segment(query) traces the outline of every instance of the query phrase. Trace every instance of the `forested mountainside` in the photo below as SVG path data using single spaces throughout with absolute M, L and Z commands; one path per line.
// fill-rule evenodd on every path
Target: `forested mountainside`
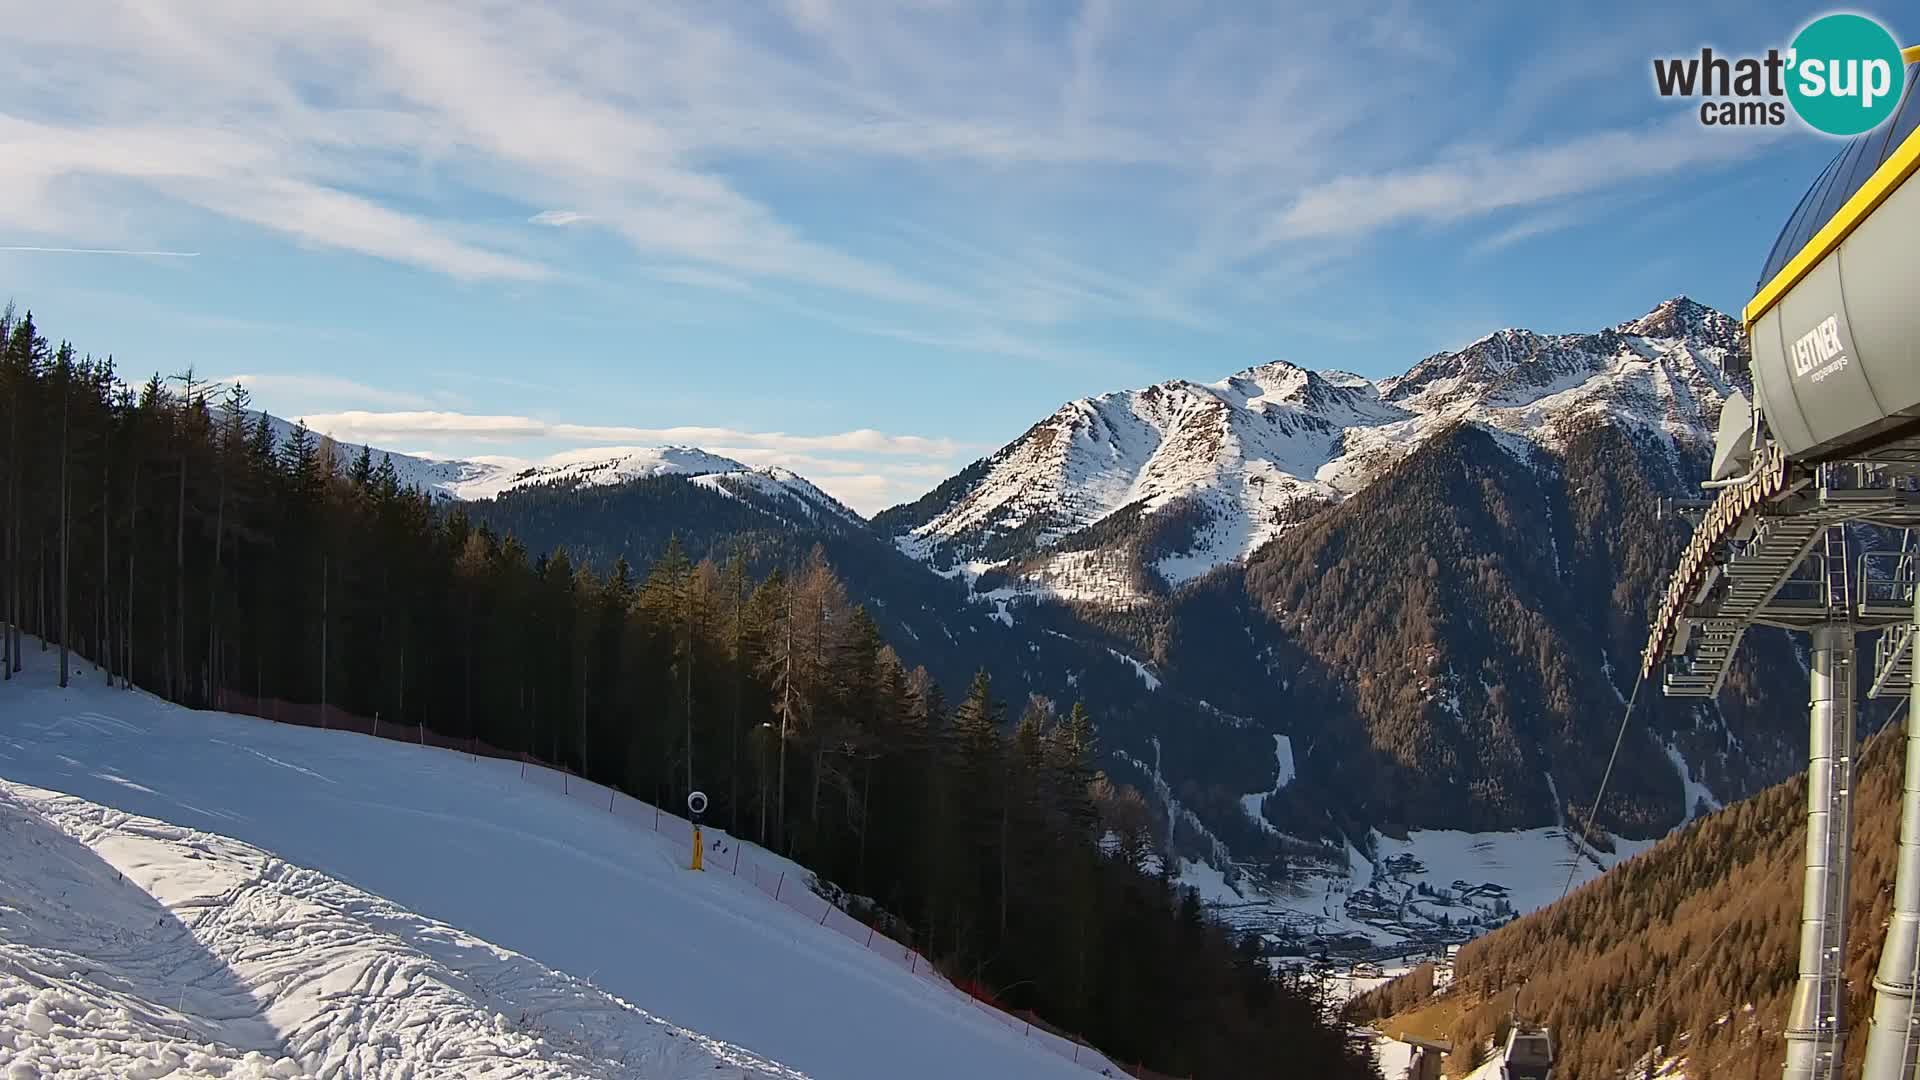
M 760 576 L 741 558 L 692 560 L 674 543 L 648 566 L 586 570 L 563 552 L 543 555 L 400 482 L 396 470 L 364 449 L 350 458 L 298 427 L 282 442 L 240 393 L 155 376 L 136 389 L 119 383 L 114 365 L 47 342 L 30 318 L 0 321 L 0 483 L 4 484 L 0 605 L 8 625 L 6 666 L 103 663 L 108 675 L 193 707 L 214 705 L 225 691 L 330 706 L 534 756 L 662 804 L 677 803 L 694 784 L 709 792 L 717 820 L 800 859 L 858 898 L 853 908 L 889 922 L 954 977 L 1084 1035 L 1118 1058 L 1179 1075 L 1234 1077 L 1272 1073 L 1280 1062 L 1322 1076 L 1365 1076 L 1367 1069 L 1312 1003 L 1162 877 L 1143 872 L 1149 816 L 1141 801 L 1097 774 L 1103 718 L 1071 703 L 1018 698 L 983 673 L 951 689 L 901 659 L 822 555 Z
M 952 686 L 984 667 L 1011 698 L 1085 699 L 1101 718 L 1103 766 L 1161 803 L 1162 845 L 1219 867 L 1264 868 L 1285 853 L 1339 861 L 1374 828 L 1500 829 L 1552 825 L 1590 804 L 1601 764 L 1596 753 L 1626 695 L 1648 602 L 1686 534 L 1686 523 L 1656 515 L 1658 497 L 1694 491 L 1722 394 L 1745 379 L 1745 352 L 1729 318 L 1681 298 L 1599 334 L 1548 335 L 1506 330 L 1379 382 L 1270 364 L 1208 387 L 1169 384 L 1156 394 L 1091 398 L 952 478 L 917 503 L 878 515 L 870 528 L 807 485 L 690 450 L 587 460 L 539 475 L 505 476 L 475 465 L 441 490 L 499 494 L 468 504 L 468 513 L 541 554 L 559 549 L 604 573 L 619 558 L 648 566 L 674 537 L 692 556 L 743 557 L 755 575 L 794 565 L 816 545 L 903 656 Z M 1765 703 L 1800 698 L 1799 659 L 1782 635 L 1758 632 L 1717 705 L 1649 703 L 1600 815 L 1605 827 L 1644 838 L 1778 779 L 1798 762 L 1799 728 Z M 1014 524 L 1009 503 L 987 512 L 1010 464 L 1033 499 L 1052 489 L 1044 465 L 1056 451 L 1073 477 L 1104 460 L 1053 509 L 1094 519 L 1063 532 L 1043 506 Z M 1194 564 L 1194 538 L 1256 488 L 1269 515 L 1251 555 Z M 1085 507 L 1115 471 L 1166 496 Z M 1105 574 L 1145 584 L 1125 597 L 1074 586 Z M 1295 748 L 1292 783 L 1276 784 L 1271 735 Z M 1340 467 L 1296 476 L 1308 447 Z M 1173 589 L 1158 569 L 1170 559 L 1195 573 Z M 1135 442 L 1153 449 L 1138 474 L 1126 471 Z M 928 525 L 986 515 L 950 537 Z
M 1590 807 L 1638 658 L 1647 603 L 1688 526 L 1656 517 L 1657 495 L 1679 485 L 1674 459 L 1612 425 L 1596 422 L 1568 435 L 1564 450 L 1516 455 L 1481 428 L 1461 425 L 1430 439 L 1364 490 L 1283 534 L 1241 567 L 1216 572 L 1167 603 L 1170 645 L 1163 658 L 1168 681 L 1210 683 L 1222 708 L 1278 720 L 1302 748 L 1299 785 L 1284 807 L 1269 804 L 1268 817 L 1284 829 L 1339 792 L 1348 814 L 1388 826 L 1496 829 L 1547 824 Z M 1656 835 L 1697 811 L 1698 789 L 1735 797 L 1785 776 L 1798 759 L 1797 710 L 1760 709 L 1762 702 L 1798 702 L 1805 678 L 1783 634 L 1754 634 L 1717 708 L 1646 695 L 1600 813 L 1606 827 L 1641 837 Z
M 1776 1076 L 1783 1053 L 1783 1026 L 1795 979 L 1805 838 L 1806 783 L 1804 773 L 1687 827 L 1566 898 L 1461 948 L 1446 996 L 1415 1002 L 1392 984 L 1354 1003 L 1352 1015 L 1364 1021 L 1399 1011 L 1385 1026 L 1437 1024 L 1457 1047 L 1479 1046 L 1503 1032 L 1519 990 L 1521 1013 L 1552 1026 L 1557 1051 L 1556 1076 L 1614 1078 L 1653 1051 L 1661 1058 L 1684 1057 L 1689 1077 Z M 1891 902 L 1892 872 L 1898 837 L 1903 733 L 1896 726 L 1868 738 L 1857 761 L 1850 911 L 1848 1076 L 1857 1076 L 1871 1009 L 1872 979 Z M 1464 1073 L 1473 1055 L 1454 1056 L 1453 1075 Z
M 622 558 L 637 566 L 651 565 L 674 543 L 693 559 L 743 560 L 749 574 L 762 575 L 799 565 L 817 548 L 908 665 L 924 666 L 940 684 L 959 687 L 984 668 L 1010 702 L 1036 694 L 1057 702 L 1082 701 L 1099 718 L 1100 767 L 1159 802 L 1150 765 L 1158 760 L 1173 799 L 1213 808 L 1202 818 L 1170 814 L 1163 804 L 1154 815 L 1160 847 L 1169 846 L 1167 821 L 1173 821 L 1186 852 L 1226 863 L 1216 844 L 1249 861 L 1265 861 L 1274 851 L 1272 838 L 1237 803 L 1242 793 L 1272 788 L 1274 782 L 1272 736 L 1249 719 L 1210 705 L 1200 683 L 1192 690 L 1163 684 L 1153 669 L 1139 662 L 1125 628 L 1095 624 L 1069 605 L 984 603 L 960 580 L 933 574 L 873 531 L 832 514 L 809 514 L 788 500 L 764 498 L 755 488 L 736 493 L 730 476 L 657 476 L 618 484 L 538 483 L 462 506 L 474 519 L 520 539 L 536 554 L 565 548 L 572 560 L 604 572 Z M 1331 833 L 1324 821 L 1300 831 L 1313 837 Z
M 1595 335 L 1502 331 L 1380 382 L 1271 364 L 1217 384 L 1098 398 L 1050 438 L 1066 464 L 1106 461 L 1100 482 L 1083 476 L 1074 510 L 1118 476 L 1156 491 L 1065 532 L 988 509 L 1002 464 L 1051 460 L 1027 437 L 957 475 L 919 503 L 863 521 L 801 478 L 682 447 L 585 453 L 531 472 L 478 462 L 399 461 L 396 488 L 417 486 L 517 547 L 530 568 L 543 558 L 602 576 L 654 566 L 675 543 L 688 562 L 739 563 L 746 580 L 793 573 L 817 550 L 903 661 L 950 689 L 986 669 L 1004 701 L 1085 702 L 1099 726 L 1095 765 L 1144 797 L 1161 850 L 1270 885 L 1296 867 L 1345 876 L 1377 831 L 1550 827 L 1587 810 L 1633 668 L 1647 604 L 1686 533 L 1685 523 L 1657 517 L 1658 497 L 1694 491 L 1722 394 L 1745 378 L 1745 357 L 1731 319 L 1678 299 Z M 1678 705 L 1647 694 L 1599 818 L 1606 830 L 1646 838 L 1785 776 L 1799 761 L 1803 663 L 1783 634 L 1756 632 L 1718 704 Z M 1268 514 L 1250 554 L 1201 558 L 1195 546 L 1229 504 Z M 1084 584 L 1110 572 L 1146 585 L 1123 596 L 1071 586 L 1066 567 Z M 923 527 L 965 508 L 986 516 L 950 536 Z M 285 453 L 297 429 L 268 424 L 273 455 Z M 1044 470 L 1022 477 L 1033 492 L 1053 482 Z M 1127 452 L 1152 444 L 1137 475 Z M 1307 471 L 1317 453 L 1338 468 Z
M 1297 779 L 1265 802 L 1266 823 L 1297 836 L 1380 827 L 1498 829 L 1551 825 L 1591 804 L 1610 731 L 1630 688 L 1649 602 L 1689 531 L 1686 522 L 1657 515 L 1660 497 L 1697 493 L 1721 400 L 1747 379 L 1745 346 L 1731 318 L 1680 297 L 1617 327 L 1585 335 L 1503 330 L 1381 382 L 1270 363 L 1210 385 L 1179 383 L 1077 401 L 918 501 L 874 518 L 903 550 L 963 578 L 1014 616 L 1056 605 L 1115 636 L 1170 689 L 1293 742 Z M 1717 705 L 1651 704 L 1600 813 L 1607 828 L 1644 838 L 1784 777 L 1798 760 L 1798 711 L 1763 707 L 1801 698 L 1800 661 L 1782 634 L 1757 633 Z M 1239 779 L 1205 771 L 1167 776 L 1182 803 L 1218 832 L 1241 810 Z

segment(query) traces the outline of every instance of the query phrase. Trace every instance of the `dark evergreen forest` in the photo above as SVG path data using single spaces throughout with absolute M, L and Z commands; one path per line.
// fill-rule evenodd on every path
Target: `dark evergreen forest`
M 713 798 L 712 820 L 803 861 L 936 961 L 949 975 L 1087 1038 L 1115 1058 L 1181 1077 L 1368 1076 L 1371 1069 L 1304 989 L 1273 977 L 1249 940 L 1235 940 L 1165 878 L 1141 871 L 1149 841 L 1144 803 L 1095 771 L 1099 719 L 1077 704 L 1001 700 L 984 672 L 951 699 L 922 667 L 904 665 L 820 551 L 791 565 L 764 567 L 744 550 L 692 560 L 673 542 L 652 566 L 591 569 L 560 548 L 535 557 L 523 542 L 400 485 L 390 464 L 301 430 L 279 443 L 242 388 L 207 385 L 189 373 L 125 385 L 113 365 L 49 343 L 31 319 L 8 308 L 0 327 L 0 616 L 7 680 L 27 665 L 98 665 L 114 680 L 192 707 L 211 707 L 222 690 L 329 706 L 533 756 L 666 806 L 697 785 Z

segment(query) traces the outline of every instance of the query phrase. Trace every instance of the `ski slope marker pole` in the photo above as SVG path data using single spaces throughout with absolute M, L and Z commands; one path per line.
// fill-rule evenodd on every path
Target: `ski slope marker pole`
M 692 836 L 691 869 L 695 871 L 702 871 L 704 848 L 700 819 L 708 807 L 708 799 L 704 792 L 696 790 L 689 793 L 686 802 L 692 818 Z

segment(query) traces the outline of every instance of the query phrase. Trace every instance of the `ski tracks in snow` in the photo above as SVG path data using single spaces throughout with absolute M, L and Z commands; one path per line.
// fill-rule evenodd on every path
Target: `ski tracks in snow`
M 77 798 L 0 780 L 0 990 L 0 1078 L 30 1080 L 46 1077 L 373 1077 L 394 1080 L 484 1076 L 505 1079 L 622 1077 L 800 1080 L 805 1077 L 729 1044 L 675 1027 L 586 983 L 312 870 L 294 866 L 242 842 L 116 811 Z

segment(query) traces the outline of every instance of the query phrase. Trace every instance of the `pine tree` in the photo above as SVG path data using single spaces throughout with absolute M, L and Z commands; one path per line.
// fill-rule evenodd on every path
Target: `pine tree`
M 372 462 L 370 446 L 362 445 L 349 474 L 349 480 L 356 491 L 364 495 L 371 493 L 375 475 L 375 468 Z M 384 459 L 390 466 L 390 457 Z
M 1056 1022 L 1068 1021 L 1118 1055 L 1200 1075 L 1249 1075 L 1285 1055 L 1311 1075 L 1362 1076 L 1365 1070 L 1289 989 L 1262 980 L 1219 927 L 1182 928 L 1169 888 L 1140 874 L 1128 853 L 1105 855 L 1096 835 L 1146 833 L 1140 795 L 1092 772 L 1094 725 L 1080 706 L 1060 720 L 1049 703 L 1030 698 L 1011 733 L 984 672 L 954 710 L 925 668 L 903 665 L 870 610 L 854 604 L 824 549 L 756 582 L 754 538 L 745 536 L 721 567 L 675 544 L 641 584 L 626 565 L 528 545 L 402 485 L 391 461 L 361 449 L 343 477 L 332 442 L 298 424 L 280 446 L 265 415 L 247 417 L 245 392 L 228 388 L 212 412 L 198 378 L 120 385 L 111 363 L 48 347 L 30 321 L 0 314 L 0 634 L 9 676 L 23 663 L 17 635 L 29 629 L 48 642 L 98 641 L 111 676 L 179 701 L 232 707 L 248 695 L 281 717 L 348 714 L 374 720 L 376 734 L 515 749 L 647 798 L 697 783 L 727 802 L 715 812 L 801 858 L 827 884 L 853 887 L 848 911 L 913 944 L 949 975 Z M 89 530 L 97 519 L 100 567 L 93 572 Z M 1177 982 L 1183 1009 L 1158 986 Z
M 69 685 L 70 645 L 70 561 L 72 520 L 71 509 L 71 388 L 74 372 L 74 359 L 71 345 L 63 342 L 54 359 L 60 400 L 59 559 L 59 686 L 64 689 Z

